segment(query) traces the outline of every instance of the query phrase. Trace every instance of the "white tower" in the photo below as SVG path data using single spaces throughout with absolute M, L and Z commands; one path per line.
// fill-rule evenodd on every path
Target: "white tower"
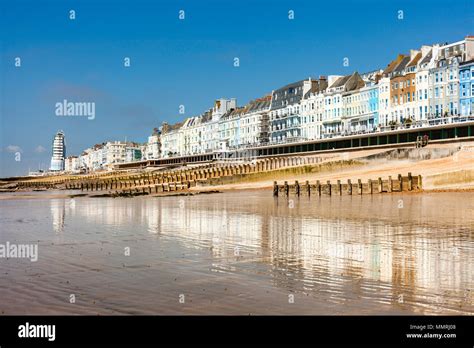
M 65 140 L 65 136 L 63 131 L 58 131 L 53 139 L 51 164 L 50 171 L 63 171 L 65 168 L 65 161 L 66 151 Z

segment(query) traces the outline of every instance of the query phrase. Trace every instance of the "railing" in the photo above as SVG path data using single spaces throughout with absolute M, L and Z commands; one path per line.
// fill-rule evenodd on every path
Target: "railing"
M 421 128 L 430 126 L 451 124 L 465 122 L 474 121 L 474 115 L 460 116 L 462 115 L 452 115 L 454 116 L 436 117 L 432 117 L 424 120 L 420 120 L 407 124 L 398 124 L 391 126 L 381 126 L 379 132 L 387 131 L 392 130 L 400 130 L 414 128 Z

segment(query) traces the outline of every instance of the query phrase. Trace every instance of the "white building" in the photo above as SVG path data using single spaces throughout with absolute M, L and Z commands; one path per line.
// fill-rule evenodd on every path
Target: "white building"
M 390 117 L 390 78 L 386 77 L 381 77 L 378 81 L 379 105 L 379 124 L 383 127 L 389 126 L 389 122 L 393 120 Z
M 65 172 L 72 173 L 78 172 L 80 167 L 80 165 L 79 158 L 76 156 L 67 156 L 65 160 Z
M 239 115 L 239 122 L 234 122 L 234 127 L 236 135 L 235 141 L 238 147 L 242 147 L 255 146 L 267 144 L 269 141 L 269 113 L 271 106 L 271 95 L 270 95 L 254 100 L 247 104 Z
M 208 153 L 220 150 L 221 144 L 219 129 L 219 122 L 222 116 L 223 116 L 228 112 L 234 109 L 237 107 L 235 98 L 229 99 L 224 99 L 222 98 L 215 101 L 214 107 L 202 115 L 201 123 L 204 125 L 204 129 L 201 135 L 201 140 L 203 145 L 201 150 L 204 153 Z
M 168 125 L 167 123 L 163 123 L 162 128 L 161 138 L 162 152 L 162 157 L 166 158 L 178 156 L 182 153 L 183 143 L 184 138 L 181 128 L 184 122 L 183 122 L 172 125 Z
M 116 164 L 123 163 L 126 161 L 126 149 L 127 143 L 119 141 L 115 141 L 111 142 L 107 142 L 102 148 L 103 160 L 101 166 L 102 167 L 110 169 Z
M 55 136 L 53 140 L 52 147 L 52 153 L 50 171 L 62 171 L 65 169 L 65 165 L 64 160 L 66 156 L 65 136 L 63 131 L 58 131 Z
M 435 62 L 431 46 L 422 46 L 420 51 L 422 56 L 418 64 L 417 65 L 415 82 L 416 80 L 416 99 L 415 116 L 415 120 L 421 123 L 425 122 L 429 117 L 430 113 L 429 104 L 429 95 L 432 91 L 430 93 L 429 74 L 430 70 L 434 67 Z
M 159 159 L 161 156 L 161 144 L 160 135 L 156 129 L 152 135 L 148 137 L 148 141 L 142 154 L 142 159 L 144 160 L 155 159 Z
M 241 138 L 241 128 L 242 116 L 244 112 L 245 108 L 237 108 L 229 111 L 224 115 L 220 118 L 219 125 L 220 140 L 221 144 L 219 148 L 221 150 L 235 149 L 239 147 L 241 143 L 240 136 Z M 248 120 L 245 121 L 248 122 Z
M 343 95 L 347 95 L 356 90 L 365 86 L 364 82 L 358 73 L 354 72 L 353 74 L 345 76 L 329 76 L 329 85 L 324 96 L 323 128 L 323 138 L 328 138 L 342 135 L 347 128 L 346 124 L 348 119 L 343 120 L 344 112 L 344 104 Z M 354 102 L 358 102 L 356 99 Z
M 221 98 L 215 101 L 214 106 L 203 114 L 199 116 L 189 118 L 182 122 L 171 126 L 165 123 L 163 124 L 162 129 L 161 143 L 162 147 L 162 158 L 172 157 L 200 153 L 202 154 L 220 150 L 221 146 L 221 142 L 219 128 L 219 122 L 222 116 L 228 112 L 236 108 L 236 98 L 226 99 Z
M 327 80 L 324 76 L 320 76 L 318 89 L 307 92 L 301 101 L 301 134 L 303 139 L 311 140 L 312 139 L 322 139 L 323 125 L 322 123 L 324 111 L 324 94 L 328 85 Z

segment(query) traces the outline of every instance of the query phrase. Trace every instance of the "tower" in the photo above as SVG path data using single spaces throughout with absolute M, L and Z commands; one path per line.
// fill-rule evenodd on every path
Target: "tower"
M 65 168 L 65 158 L 66 154 L 65 137 L 64 132 L 60 130 L 56 134 L 53 140 L 52 147 L 52 154 L 50 170 L 53 171 L 63 171 Z

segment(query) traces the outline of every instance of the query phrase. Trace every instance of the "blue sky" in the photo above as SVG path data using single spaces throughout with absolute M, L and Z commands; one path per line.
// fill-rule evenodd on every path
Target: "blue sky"
M 451 1 L 371 1 L 251 0 L 125 1 L 83 0 L 78 1 L 0 0 L 0 113 L 0 177 L 25 174 L 29 168 L 49 167 L 52 137 L 61 128 L 66 134 L 67 154 L 77 154 L 91 145 L 109 140 L 129 140 L 144 142 L 149 134 L 164 121 L 175 122 L 185 117 L 202 113 L 219 97 L 236 97 L 240 106 L 288 83 L 312 76 L 363 72 L 385 67 L 396 55 L 427 44 L 458 41 L 471 34 L 474 27 L 473 7 L 471 0 Z M 59 117 L 55 115 L 55 104 L 64 100 L 96 102 L 96 116 L 93 121 L 83 117 Z M 123 65 L 124 57 L 131 57 L 131 66 L 127 69 Z M 76 20 L 69 20 L 70 9 L 76 11 Z M 178 19 L 179 10 L 185 10 L 185 20 Z M 240 58 L 240 67 L 233 67 L 234 57 Z M 180 104 L 185 106 L 185 116 L 178 114 Z M 15 57 L 21 57 L 21 67 L 15 67 Z M 343 67 L 343 57 L 349 57 L 349 67 Z M 294 10 L 294 20 L 287 19 L 289 10 Z M 21 161 L 15 161 L 16 151 L 21 151 Z M 397 18 L 399 9 L 403 11 L 403 21 Z

